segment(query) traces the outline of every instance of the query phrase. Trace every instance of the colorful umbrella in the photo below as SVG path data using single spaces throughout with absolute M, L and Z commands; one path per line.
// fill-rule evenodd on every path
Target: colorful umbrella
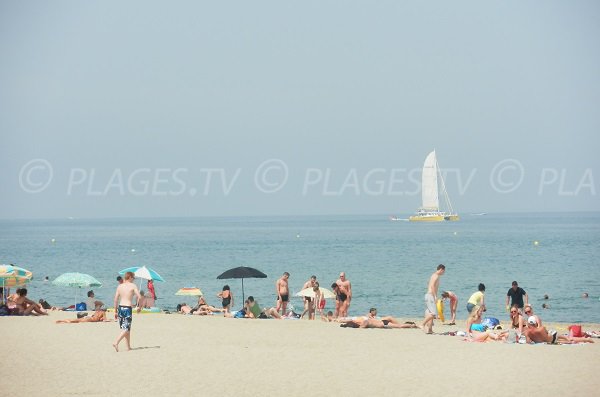
M 175 294 L 175 295 L 184 296 L 201 296 L 203 295 L 202 291 L 198 288 L 194 287 L 185 287 L 187 288 L 182 288 L 178 290 Z
M 32 272 L 28 270 L 12 265 L 0 265 L 0 275 L 1 283 L 2 287 L 11 287 L 22 286 L 31 281 L 32 277 Z
M 5 288 L 15 287 L 19 287 L 24 285 L 29 282 L 32 278 L 32 272 L 14 265 L 0 265 L 0 283 L 2 286 L 2 293 L 0 297 L 1 301 L 5 303 L 5 295 L 7 295 L 7 292 Z
M 138 267 L 140 266 L 130 267 L 119 271 L 119 275 L 123 275 L 128 272 L 133 272 L 137 278 L 142 278 L 148 280 L 163 282 L 165 281 L 158 273 L 151 268 L 147 268 L 146 266 Z

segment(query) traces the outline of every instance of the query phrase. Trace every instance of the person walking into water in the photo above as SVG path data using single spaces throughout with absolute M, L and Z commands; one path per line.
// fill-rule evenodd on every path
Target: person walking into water
M 427 292 L 424 297 L 426 306 L 425 314 L 425 318 L 422 324 L 422 328 L 426 334 L 433 334 L 433 321 L 437 315 L 437 308 L 436 304 L 437 298 L 437 293 L 439 285 L 439 277 L 445 273 L 445 266 L 441 264 L 437 266 L 437 270 L 431 276 L 428 283 Z
M 118 352 L 118 346 L 121 340 L 125 338 L 127 351 L 131 350 L 130 339 L 130 335 L 132 319 L 132 304 L 134 295 L 136 296 L 138 301 L 142 298 L 137 287 L 133 282 L 135 275 L 131 272 L 127 272 L 125 275 L 124 282 L 117 287 L 114 299 L 115 317 L 118 321 L 121 332 L 113 344 L 114 349 Z M 137 312 L 139 313 L 142 307 L 138 307 Z

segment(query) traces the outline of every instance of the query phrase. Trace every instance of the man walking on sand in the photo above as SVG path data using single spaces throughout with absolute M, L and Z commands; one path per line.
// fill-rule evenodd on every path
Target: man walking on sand
M 114 349 L 118 352 L 118 346 L 121 340 L 125 337 L 127 350 L 131 350 L 130 341 L 130 334 L 132 318 L 132 306 L 133 296 L 135 295 L 139 301 L 141 297 L 137 287 L 133 282 L 134 278 L 134 274 L 128 271 L 125 275 L 124 282 L 117 287 L 114 299 L 115 319 L 118 319 L 119 325 L 121 332 L 113 344 Z M 141 307 L 138 307 L 136 312 L 140 313 Z
M 428 285 L 427 293 L 425 295 L 425 302 L 426 306 L 424 322 L 422 324 L 422 328 L 426 334 L 432 334 L 433 321 L 437 315 L 437 309 L 436 305 L 437 299 L 437 293 L 439 285 L 439 277 L 444 274 L 445 270 L 445 266 L 442 264 L 440 264 L 430 278 Z
M 284 272 L 282 276 L 276 283 L 277 300 L 276 305 L 276 310 L 278 313 L 281 308 L 282 315 L 285 315 L 286 310 L 289 299 L 289 293 L 288 280 L 290 276 L 289 272 Z

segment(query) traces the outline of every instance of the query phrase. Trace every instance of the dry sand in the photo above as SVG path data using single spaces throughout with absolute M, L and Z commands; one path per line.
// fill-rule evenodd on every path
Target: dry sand
M 226 319 L 219 316 L 208 317 L 158 314 L 134 315 L 132 332 L 132 351 L 116 353 L 111 344 L 119 332 L 117 323 L 54 324 L 56 319 L 74 317 L 73 313 L 55 312 L 43 317 L 0 317 L 2 329 L 4 368 L 0 389 L 0 396 L 131 395 L 157 396 L 193 394 L 199 396 L 424 396 L 439 395 L 459 396 L 556 395 L 597 395 L 599 387 L 600 343 L 564 346 L 507 344 L 495 342 L 482 344 L 465 342 L 459 337 L 440 335 L 426 335 L 419 329 L 340 329 L 339 324 L 316 321 Z M 464 322 L 456 326 L 435 325 L 435 333 L 463 329 Z M 586 324 L 583 330 L 600 330 L 600 324 Z M 554 324 L 555 328 L 565 332 L 566 324 Z

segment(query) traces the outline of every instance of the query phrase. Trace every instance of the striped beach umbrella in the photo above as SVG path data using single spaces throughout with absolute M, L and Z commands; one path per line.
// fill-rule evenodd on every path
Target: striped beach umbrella
M 151 280 L 155 281 L 164 282 L 165 280 L 154 270 L 145 266 L 136 266 L 130 267 L 119 271 L 119 275 L 123 275 L 128 272 L 133 272 L 136 278 L 142 278 L 147 280 Z
M 175 294 L 175 295 L 182 296 L 201 296 L 203 295 L 202 291 L 198 288 L 194 287 L 186 287 L 178 290 Z
M 22 286 L 31 281 L 33 275 L 31 271 L 22 268 L 17 266 L 11 265 L 0 265 L 0 284 L 3 288 L 6 287 L 13 287 Z
M 92 276 L 88 274 L 72 272 L 73 273 L 65 273 L 59 276 L 52 282 L 54 285 L 61 286 L 81 288 L 97 287 L 101 287 L 102 285 L 99 281 Z

